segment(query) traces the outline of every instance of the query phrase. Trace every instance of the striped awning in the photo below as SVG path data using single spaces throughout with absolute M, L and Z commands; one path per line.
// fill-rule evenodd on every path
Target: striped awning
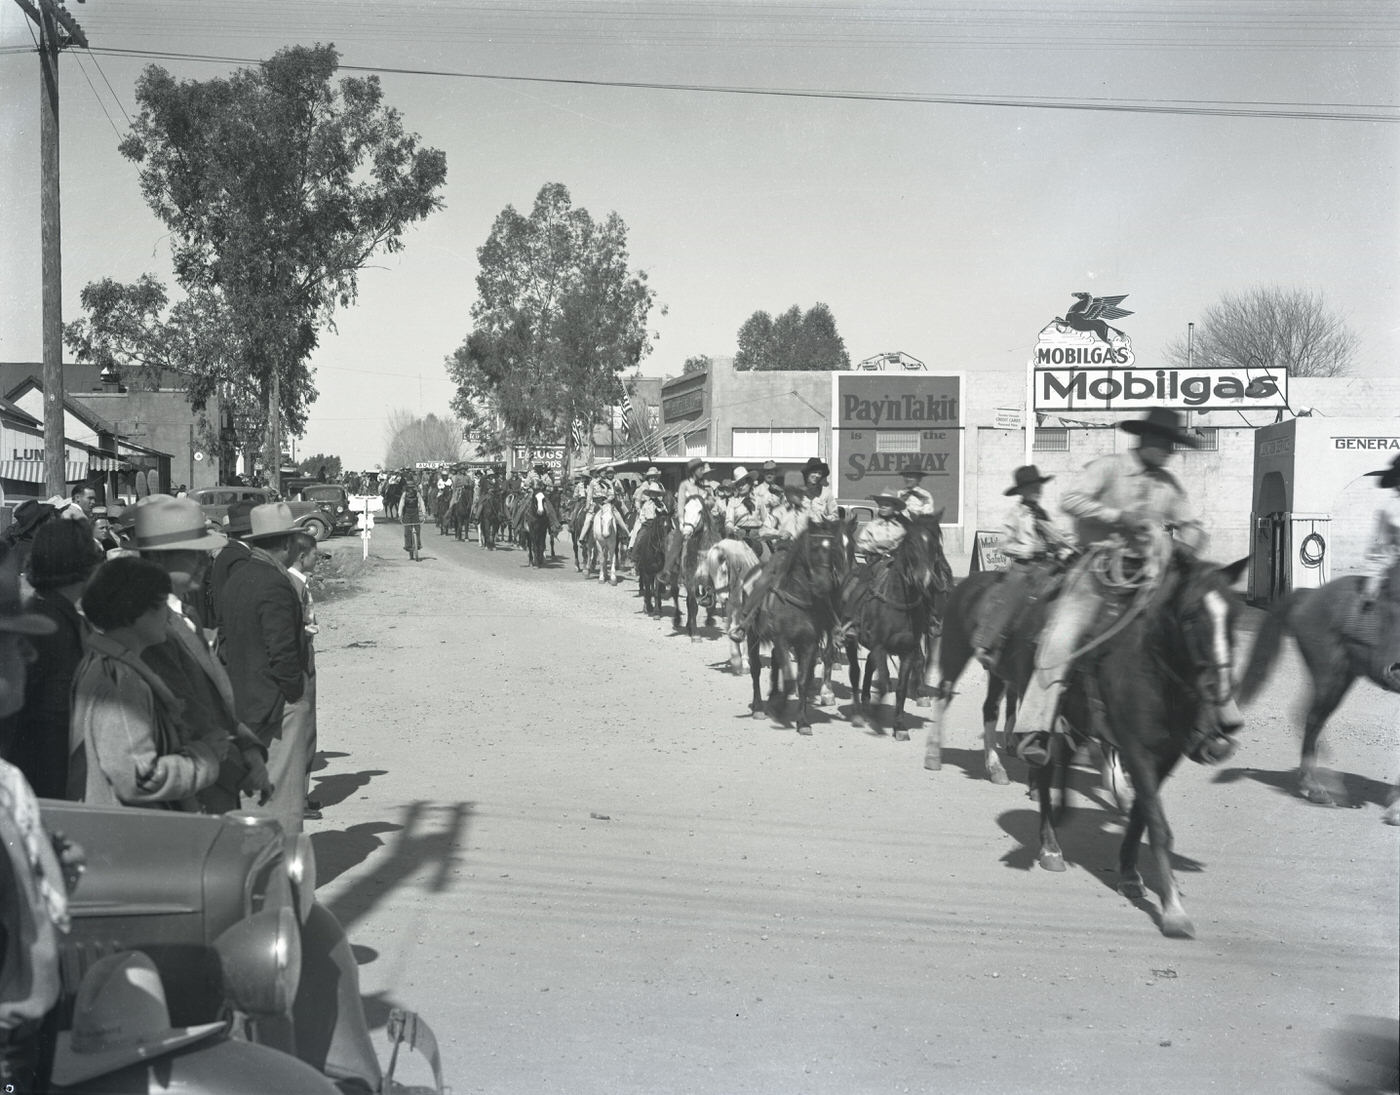
M 46 481 L 44 461 L 18 460 L 10 461 L 0 461 L 0 478 L 19 482 L 43 485 Z M 88 478 L 90 465 L 85 461 L 67 461 L 65 465 L 65 483 L 79 483 Z
M 88 463 L 89 472 L 94 474 L 120 471 L 132 469 L 133 465 L 130 461 L 113 456 L 90 456 Z

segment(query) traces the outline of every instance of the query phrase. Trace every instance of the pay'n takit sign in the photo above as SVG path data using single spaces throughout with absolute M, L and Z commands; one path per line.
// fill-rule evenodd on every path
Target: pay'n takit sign
M 896 493 L 905 486 L 901 473 L 912 467 L 923 472 L 922 486 L 933 495 L 936 506 L 943 510 L 943 524 L 962 525 L 962 481 L 964 430 L 963 398 L 965 379 L 962 373 L 929 373 L 903 374 L 860 372 L 837 372 L 832 375 L 832 453 L 830 482 L 838 499 L 863 499 L 884 493 Z

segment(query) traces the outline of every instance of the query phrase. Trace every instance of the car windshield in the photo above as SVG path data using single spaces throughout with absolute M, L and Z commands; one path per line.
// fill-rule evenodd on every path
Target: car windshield
M 303 492 L 304 499 L 315 500 L 338 501 L 342 499 L 344 493 L 342 488 L 330 486 L 315 486 L 305 488 Z

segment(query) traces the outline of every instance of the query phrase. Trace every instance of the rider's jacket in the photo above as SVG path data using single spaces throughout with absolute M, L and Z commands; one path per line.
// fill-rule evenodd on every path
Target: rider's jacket
M 523 478 L 522 486 L 525 491 L 532 493 L 537 490 L 542 489 L 548 490 L 551 484 L 548 478 L 532 471 Z
M 770 513 L 771 521 L 770 527 L 775 531 L 778 542 L 790 542 L 807 529 L 812 517 L 808 498 L 802 497 L 795 504 L 786 500 Z
M 1004 525 L 1004 536 L 1001 548 L 1003 553 L 1013 560 L 1026 561 L 1053 555 L 1070 546 L 1069 538 L 1056 527 L 1044 509 L 1038 503 L 1019 498 L 1016 505 L 1008 512 Z
M 894 517 L 877 516 L 861 529 L 856 541 L 855 550 L 868 558 L 876 556 L 890 556 L 907 535 L 907 527 L 903 521 Z
M 635 506 L 638 516 L 638 525 L 658 518 L 666 513 L 665 497 L 664 493 L 659 495 L 653 493 L 649 494 L 640 488 L 634 497 Z
M 615 501 L 615 490 L 612 481 L 605 477 L 601 476 L 591 481 L 588 490 L 588 499 L 594 507 Z
M 745 496 L 737 496 L 728 500 L 724 514 L 724 529 L 726 536 L 741 538 L 754 536 L 768 521 L 767 509 L 750 494 Z
M 1064 511 L 1076 520 L 1076 534 L 1079 542 L 1086 545 L 1102 541 L 1121 530 L 1125 516 L 1133 512 L 1152 523 L 1176 528 L 1190 544 L 1203 540 L 1203 533 L 1183 488 L 1170 472 L 1145 464 L 1134 449 L 1101 457 L 1089 463 L 1064 493 L 1061 504 Z
M 755 486 L 752 493 L 753 498 L 770 513 L 781 505 L 784 501 L 782 488 L 770 484 L 765 480 Z
M 812 494 L 809 486 L 807 500 L 811 520 L 824 521 L 836 521 L 840 517 L 832 489 L 829 484 L 823 484 L 816 494 Z
M 920 486 L 915 486 L 897 491 L 898 496 L 905 502 L 905 511 L 910 517 L 932 515 L 936 510 L 935 500 L 929 491 Z
M 1366 569 L 1376 576 L 1383 575 L 1400 559 L 1400 495 L 1391 490 L 1377 512 L 1372 538 L 1365 559 Z
M 635 490 L 632 495 L 633 508 L 641 515 L 643 520 L 648 520 L 655 515 L 655 505 L 649 512 L 646 508 L 648 503 L 648 488 L 655 489 L 659 488 L 659 484 L 644 480 Z M 662 498 L 664 499 L 664 492 Z

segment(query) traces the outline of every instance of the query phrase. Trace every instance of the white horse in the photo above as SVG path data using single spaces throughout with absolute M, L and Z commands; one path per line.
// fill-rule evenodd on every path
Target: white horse
M 595 514 L 592 523 L 592 537 L 597 550 L 600 583 L 607 583 L 610 572 L 613 586 L 620 582 L 617 570 L 618 523 L 613 505 L 605 504 Z
M 725 538 L 712 545 L 704 557 L 698 577 L 713 591 L 716 609 L 731 619 L 742 598 L 743 582 L 757 570 L 758 559 L 751 547 L 742 540 Z M 728 663 L 731 671 L 737 674 L 743 673 L 743 644 L 730 637 L 731 652 Z

